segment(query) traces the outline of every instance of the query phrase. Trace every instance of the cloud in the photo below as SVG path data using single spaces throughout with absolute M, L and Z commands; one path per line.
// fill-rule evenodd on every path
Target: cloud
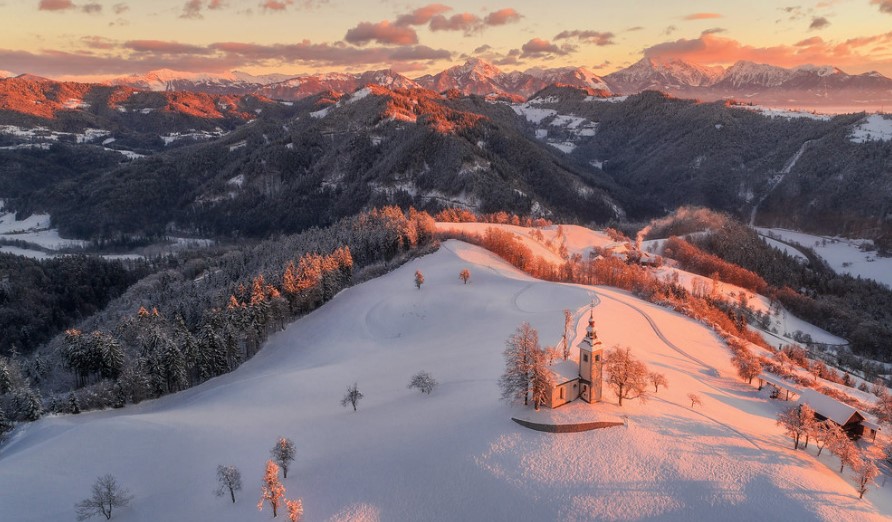
M 76 7 L 71 0 L 40 0 L 38 7 L 38 10 L 53 11 L 61 11 L 75 8 Z
M 484 44 L 473 50 L 474 54 L 481 54 L 492 50 L 494 48 L 488 44 Z
M 123 48 L 132 50 L 138 53 L 153 53 L 167 55 L 206 55 L 212 52 L 209 48 L 194 45 L 175 42 L 155 40 L 132 40 L 124 43 Z
M 594 44 L 598 46 L 604 46 L 613 45 L 615 36 L 613 32 L 603 32 L 588 30 L 584 31 L 576 30 L 571 31 L 564 31 L 555 36 L 554 40 L 575 38 L 580 41 Z
M 477 16 L 470 13 L 459 13 L 447 18 L 442 15 L 435 16 L 431 19 L 429 27 L 431 31 L 463 31 L 468 34 L 481 30 L 483 25 L 481 19 Z
M 208 0 L 205 7 L 205 0 L 188 0 L 184 5 L 182 15 L 181 13 L 180 18 L 189 19 L 203 19 L 202 9 L 206 7 L 209 10 L 219 10 L 227 6 L 223 0 Z
M 683 20 L 690 21 L 702 20 L 722 18 L 723 15 L 716 13 L 702 12 L 694 13 L 683 17 Z
M 489 13 L 484 19 L 484 23 L 489 26 L 499 26 L 517 22 L 524 17 L 513 8 L 507 8 Z
M 109 50 L 117 47 L 117 43 L 113 40 L 104 37 L 96 36 L 86 36 L 81 38 L 81 40 L 86 47 L 99 50 Z
M 677 29 L 678 28 L 674 25 L 669 25 L 663 32 L 663 34 L 667 36 L 673 34 Z
M 892 0 L 871 0 L 871 5 L 877 5 L 880 11 L 886 13 L 892 14 Z
M 429 23 L 433 17 L 452 10 L 451 7 L 441 4 L 429 4 L 429 5 L 421 7 L 408 14 L 400 15 L 393 24 L 403 26 L 413 25 L 417 26 Z
M 630 27 L 625 30 L 627 32 L 634 32 L 643 30 L 645 28 L 642 26 L 632 26 L 634 27 Z
M 129 5 L 122 3 L 117 3 L 112 6 L 112 9 L 114 13 L 118 15 L 122 14 L 126 12 L 130 9 Z
M 676 59 L 705 64 L 728 64 L 743 60 L 789 67 L 807 64 L 831 64 L 837 66 L 853 66 L 862 69 L 869 67 L 880 68 L 888 70 L 892 69 L 892 56 L 889 52 L 877 53 L 874 46 L 884 44 L 892 44 L 892 32 L 882 34 L 853 38 L 840 42 L 828 42 L 816 36 L 799 42 L 794 45 L 782 45 L 761 47 L 744 44 L 736 40 L 711 33 L 705 33 L 694 39 L 682 39 L 661 43 L 645 49 L 644 56 L 660 61 Z
M 541 38 L 534 38 L 525 43 L 521 48 L 523 58 L 539 58 L 554 55 L 566 55 L 576 50 L 575 46 L 567 45 L 559 46 Z
M 702 35 L 713 34 L 723 33 L 726 32 L 726 29 L 718 27 L 707 29 L 701 32 Z
M 260 4 L 261 8 L 268 11 L 282 11 L 286 10 L 288 6 L 293 4 L 293 0 L 266 0 Z
M 375 24 L 368 22 L 361 22 L 355 27 L 348 30 L 343 40 L 356 45 L 365 45 L 374 41 L 381 44 L 404 45 L 418 44 L 418 37 L 416 31 L 409 26 L 393 24 L 387 21 L 382 21 Z
M 832 23 L 824 17 L 814 17 L 809 27 L 810 30 L 819 30 L 827 27 Z
M 81 11 L 88 14 L 97 14 L 102 12 L 103 6 L 97 3 L 87 3 L 80 7 Z

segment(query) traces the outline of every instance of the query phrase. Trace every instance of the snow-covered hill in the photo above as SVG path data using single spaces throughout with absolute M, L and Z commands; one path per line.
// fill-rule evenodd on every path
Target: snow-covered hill
M 450 240 L 436 253 L 414 261 L 385 276 L 343 292 L 330 303 L 274 336 L 257 356 L 232 373 L 176 395 L 119 410 L 46 418 L 20 429 L 0 451 L 0 491 L 9 492 L 0 503 L 0 520 L 33 521 L 73 519 L 75 502 L 85 497 L 95 476 L 110 472 L 135 495 L 132 503 L 113 517 L 122 521 L 193 520 L 266 520 L 271 515 L 256 510 L 263 465 L 277 436 L 289 436 L 297 445 L 297 458 L 285 482 L 289 497 L 302 497 L 307 520 L 754 520 L 885 520 L 892 511 L 889 492 L 878 488 L 859 501 L 850 481 L 835 472 L 836 457 L 792 450 L 773 419 L 780 407 L 734 377 L 727 350 L 712 332 L 691 320 L 615 290 L 555 284 L 533 280 L 481 249 Z M 496 382 L 503 369 L 504 340 L 525 320 L 539 330 L 542 343 L 556 343 L 562 326 L 562 309 L 571 308 L 583 317 L 593 297 L 599 336 L 606 346 L 627 345 L 652 368 L 666 374 L 670 385 L 646 404 L 630 400 L 621 409 L 610 401 L 592 407 L 628 417 L 628 426 L 562 436 L 529 431 L 508 420 L 522 409 L 499 401 Z M 232 464 L 241 468 L 244 486 L 235 505 L 212 494 L 217 464 Z M 426 368 L 441 384 L 429 397 L 405 388 L 410 376 Z M 356 414 L 337 405 L 347 385 L 356 382 L 365 395 Z M 423 288 L 415 290 L 412 275 L 416 269 L 426 274 Z M 704 405 L 691 410 L 687 393 L 699 393 Z M 471 269 L 471 283 L 463 286 L 457 275 L 462 268 Z

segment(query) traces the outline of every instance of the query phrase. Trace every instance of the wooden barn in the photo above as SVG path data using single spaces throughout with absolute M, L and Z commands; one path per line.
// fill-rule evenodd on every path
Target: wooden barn
M 853 407 L 811 389 L 801 389 L 799 404 L 806 404 L 813 409 L 818 420 L 829 419 L 837 424 L 853 439 L 864 437 L 874 441 L 879 428 L 878 423 L 867 414 Z

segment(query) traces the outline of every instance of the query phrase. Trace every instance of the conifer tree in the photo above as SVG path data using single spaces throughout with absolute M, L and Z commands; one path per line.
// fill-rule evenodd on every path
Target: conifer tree
M 78 414 L 81 412 L 78 400 L 76 395 L 73 391 L 69 393 L 68 400 L 68 412 L 72 414 Z

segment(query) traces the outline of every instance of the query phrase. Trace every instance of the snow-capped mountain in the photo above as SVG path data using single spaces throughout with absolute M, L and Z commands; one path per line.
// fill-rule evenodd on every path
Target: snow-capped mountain
M 196 73 L 161 69 L 138 75 L 132 75 L 115 79 L 106 83 L 113 85 L 128 86 L 139 90 L 158 91 L 185 91 L 202 92 L 212 94 L 250 94 L 265 85 L 285 80 L 293 76 L 285 74 L 254 75 L 238 71 L 226 73 Z
M 280 82 L 268 84 L 254 91 L 256 94 L 279 100 L 298 100 L 324 92 L 331 91 L 339 93 L 351 93 L 357 90 L 370 85 L 378 85 L 390 88 L 419 88 L 418 84 L 406 77 L 391 70 L 379 70 L 355 74 L 339 73 L 333 73 L 295 77 Z
M 603 78 L 614 92 L 625 94 L 635 93 L 645 90 L 669 91 L 694 87 L 707 87 L 713 85 L 721 79 L 724 72 L 723 67 L 709 67 L 692 64 L 678 60 L 662 63 L 649 58 L 644 58 L 629 67 L 610 74 Z
M 448 90 L 456 90 L 464 94 L 491 95 L 513 98 L 526 98 L 551 84 L 563 84 L 601 91 L 609 91 L 607 85 L 600 77 L 585 69 L 571 67 L 551 69 L 532 69 L 525 71 L 504 72 L 497 67 L 481 59 L 473 58 L 462 65 L 453 67 L 434 75 L 427 75 L 415 80 L 423 87 L 440 92 Z

